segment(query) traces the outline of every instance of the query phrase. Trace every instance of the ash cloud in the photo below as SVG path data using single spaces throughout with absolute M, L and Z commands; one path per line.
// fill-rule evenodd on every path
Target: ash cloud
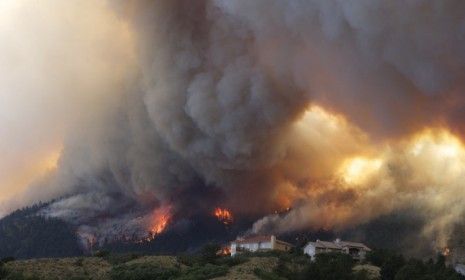
M 50 206 L 43 214 L 78 221 L 78 225 L 96 229 L 121 217 L 122 221 L 137 219 L 161 205 L 172 205 L 175 217 L 188 210 L 203 211 L 220 203 L 243 215 L 264 215 L 251 229 L 256 232 L 328 228 L 341 229 L 386 215 L 412 202 L 425 217 L 421 233 L 443 245 L 464 210 L 457 198 L 463 198 L 460 182 L 465 173 L 464 151 L 462 141 L 463 81 L 465 38 L 464 2 L 458 0 L 434 1 L 336 1 L 212 0 L 176 1 L 109 1 L 107 9 L 130 31 L 130 46 L 134 46 L 134 60 L 122 79 L 116 96 L 105 96 L 90 116 L 81 118 L 64 132 L 63 149 L 57 169 L 49 178 L 36 184 L 52 196 L 68 195 Z M 291 206 L 291 211 L 284 215 L 265 215 Z M 25 195 L 31 198 L 37 191 L 37 185 Z M 98 233 L 103 236 L 109 227 L 104 226 Z M 449 214 L 446 205 L 453 205 L 453 214 Z M 104 103 L 111 99 L 111 107 Z

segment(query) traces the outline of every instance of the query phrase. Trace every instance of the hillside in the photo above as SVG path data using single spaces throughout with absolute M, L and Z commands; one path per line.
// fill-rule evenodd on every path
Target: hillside
M 241 260 L 236 264 L 224 265 L 216 266 L 207 264 L 204 268 L 200 269 L 184 264 L 183 261 L 171 256 L 146 256 L 120 263 L 96 257 L 80 258 L 46 259 L 41 259 L 17 261 L 8 262 L 5 266 L 9 274 L 17 277 L 20 275 L 19 279 L 54 279 L 58 280 L 77 279 L 107 280 L 116 279 L 146 279 L 150 273 L 158 275 L 161 278 L 152 278 L 155 279 L 215 279 L 219 280 L 240 279 L 262 279 L 253 272 L 258 270 L 267 273 L 271 273 L 278 263 L 278 258 L 274 257 L 252 257 L 245 260 Z M 186 274 L 176 278 L 162 278 L 162 274 L 176 274 L 172 271 L 181 271 Z M 159 270 L 164 270 L 164 273 L 159 273 L 155 272 L 155 268 Z M 130 274 L 134 277 L 138 274 L 138 278 L 130 278 Z M 146 273 L 142 273 L 145 269 Z
M 87 255 L 91 253 L 82 246 L 76 233 L 76 227 L 60 219 L 46 217 L 36 214 L 49 203 L 43 203 L 15 211 L 0 220 L 0 258 L 11 257 L 18 259 L 67 257 Z M 212 242 L 221 244 L 234 239 L 242 226 L 232 227 L 227 226 L 212 216 L 194 216 L 187 220 L 188 226 L 182 225 L 182 227 L 174 225 L 158 235 L 155 239 L 143 242 L 136 240 L 127 240 L 123 239 L 109 240 L 98 248 L 92 248 L 96 250 L 101 249 L 116 252 L 138 252 L 146 254 L 176 254 L 182 252 L 190 252 L 200 249 L 205 243 Z
M 0 220 L 0 257 L 12 256 L 18 258 L 53 257 L 58 257 L 75 256 L 83 253 L 79 246 L 73 227 L 61 220 L 36 215 L 37 211 L 46 205 L 41 204 L 15 211 L 7 216 Z
M 260 268 L 266 271 L 270 271 L 277 265 L 277 258 L 271 257 L 253 257 L 244 262 L 231 267 L 207 265 L 205 271 L 183 264 L 176 257 L 168 256 L 146 256 L 126 261 L 114 261 L 96 257 L 76 258 L 48 259 L 40 259 L 13 261 L 5 264 L 5 268 L 8 273 L 10 278 L 19 279 L 54 279 L 58 280 L 79 279 L 100 280 L 123 279 L 150 279 L 148 275 L 158 275 L 159 277 L 163 274 L 176 274 L 172 271 L 183 271 L 187 276 L 197 275 L 211 276 L 214 278 L 178 278 L 180 279 L 216 279 L 220 280 L 235 279 L 259 279 L 254 273 L 254 269 Z M 138 275 L 139 278 L 130 278 L 129 273 L 134 276 Z M 177 278 L 151 278 L 154 279 L 177 279 Z M 162 270 L 165 272 L 159 273 L 155 272 L 155 270 Z M 145 269 L 146 273 L 142 273 Z
M 277 252 L 266 252 L 243 255 L 232 258 L 228 256 L 216 256 L 216 246 L 207 246 L 197 255 L 161 256 L 145 256 L 133 254 L 109 254 L 102 251 L 93 257 L 50 259 L 40 259 L 9 261 L 0 266 L 0 280 L 44 280 L 48 279 L 61 280 L 142 280 L 146 279 L 169 280 L 202 280 L 206 279 L 225 280 L 235 279 L 248 280 L 297 280 L 301 279 L 326 280 L 373 280 L 377 279 L 390 280 L 424 279 L 445 280 L 461 280 L 465 279 L 445 264 L 444 258 L 439 258 L 435 261 L 430 260 L 426 262 L 414 259 L 406 261 L 401 255 L 395 255 L 381 251 L 370 256 L 367 262 L 362 264 L 354 262 L 348 255 L 338 254 L 319 254 L 314 262 L 297 251 L 289 253 Z

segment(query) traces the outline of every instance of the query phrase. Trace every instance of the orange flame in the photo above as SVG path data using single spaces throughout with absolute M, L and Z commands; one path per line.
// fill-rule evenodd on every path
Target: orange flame
M 442 253 L 444 257 L 445 256 L 446 257 L 450 255 L 450 249 L 446 247 L 447 248 L 444 248 Z
M 219 207 L 215 208 L 213 215 L 221 222 L 226 225 L 232 224 L 233 220 L 233 216 L 230 210 L 224 208 L 220 208 Z
M 221 256 L 226 256 L 231 254 L 230 246 L 229 245 L 225 245 L 227 246 L 224 246 L 219 250 L 216 252 L 216 255 Z
M 169 223 L 171 218 L 170 208 L 169 206 L 167 207 L 162 207 L 155 210 L 152 215 L 151 222 L 149 229 L 149 232 L 150 236 L 146 239 L 149 241 L 154 239 L 156 235 L 160 234 L 165 230 Z
M 151 231 L 152 234 L 159 234 L 163 232 L 166 227 L 168 223 L 169 217 L 164 215 L 160 217 L 159 217 L 156 221 L 154 225 L 152 226 Z

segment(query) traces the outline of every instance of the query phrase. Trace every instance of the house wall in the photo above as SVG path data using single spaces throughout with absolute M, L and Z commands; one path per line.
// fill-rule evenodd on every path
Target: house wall
M 366 256 L 367 252 L 364 248 L 346 246 L 341 249 L 325 248 L 318 248 L 313 244 L 308 243 L 304 248 L 304 253 L 308 255 L 313 259 L 314 259 L 315 255 L 322 253 L 337 252 L 351 255 L 354 259 L 360 260 L 364 260 Z
M 251 252 L 254 252 L 262 250 L 276 250 L 287 251 L 291 249 L 291 246 L 288 244 L 286 244 L 276 240 L 275 236 L 272 236 L 270 241 L 261 242 L 249 243 L 237 243 L 235 242 L 231 243 L 231 255 L 233 256 L 238 253 L 240 247 L 241 248 Z
M 308 245 L 304 247 L 304 253 L 308 255 L 313 259 L 315 258 L 315 255 L 322 253 L 338 252 L 343 253 L 349 253 L 339 249 L 325 248 L 317 248 L 313 245 L 312 244 L 308 244 Z
M 276 250 L 287 251 L 291 249 L 291 247 L 289 245 L 278 242 L 276 242 L 274 248 L 272 249 Z
M 366 257 L 366 253 L 368 253 L 364 250 L 361 250 L 359 253 L 360 260 L 364 260 Z
M 237 247 L 236 243 L 231 243 L 231 249 L 230 247 L 231 256 L 233 256 L 237 253 L 236 249 Z
M 254 252 L 261 250 L 268 250 L 272 249 L 272 243 L 270 242 L 260 242 L 258 243 L 240 243 L 242 244 L 232 243 L 231 246 L 231 254 L 232 256 L 236 254 L 237 254 L 238 247 L 249 251 Z
M 259 245 L 259 249 L 273 249 L 272 244 L 271 242 L 261 242 Z
M 359 260 L 364 260 L 366 256 L 367 251 L 362 248 L 350 248 L 346 247 L 345 249 L 344 247 L 344 253 L 351 255 L 354 259 Z

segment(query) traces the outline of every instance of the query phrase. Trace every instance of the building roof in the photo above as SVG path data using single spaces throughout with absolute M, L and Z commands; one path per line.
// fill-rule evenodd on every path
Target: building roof
M 347 241 L 343 241 L 337 240 L 333 242 L 331 241 L 324 241 L 318 240 L 315 242 L 310 242 L 305 246 L 312 245 L 316 248 L 325 248 L 330 249 L 341 250 L 346 247 L 351 248 L 356 248 L 363 249 L 367 251 L 371 251 L 372 250 L 362 243 Z
M 244 238 L 239 238 L 234 241 L 233 242 L 233 243 L 240 244 L 247 244 L 265 242 L 271 242 L 272 236 L 274 235 L 259 235 L 257 236 L 252 236 Z M 276 239 L 276 243 L 285 244 L 283 245 L 293 246 L 292 244 Z
M 338 241 L 338 244 L 343 247 L 356 248 L 360 248 L 364 249 L 368 251 L 371 251 L 371 249 L 362 243 L 357 242 L 345 241 Z
M 254 236 L 245 238 L 241 238 L 237 239 L 234 241 L 232 242 L 239 244 L 257 243 L 262 242 L 271 242 L 271 235 L 261 235 L 257 236 Z
M 333 249 L 342 250 L 342 247 L 333 242 L 326 241 L 322 241 L 318 240 L 315 242 L 309 242 L 307 245 L 311 244 L 312 245 L 317 248 L 322 248 Z

